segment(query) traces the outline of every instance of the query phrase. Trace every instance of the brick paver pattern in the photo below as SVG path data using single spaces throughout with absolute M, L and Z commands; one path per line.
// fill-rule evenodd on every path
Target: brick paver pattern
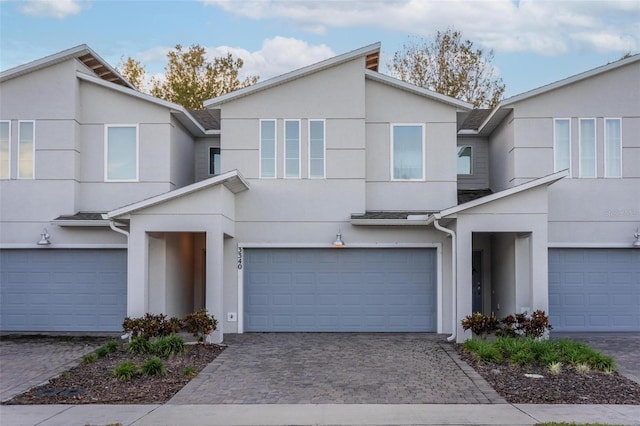
M 446 342 L 446 335 L 415 333 L 250 333 L 225 336 L 226 350 L 171 400 L 168 404 L 234 404 L 317 403 L 374 404 L 475 403 L 502 403 L 506 402 L 473 369 L 459 359 L 452 344 Z

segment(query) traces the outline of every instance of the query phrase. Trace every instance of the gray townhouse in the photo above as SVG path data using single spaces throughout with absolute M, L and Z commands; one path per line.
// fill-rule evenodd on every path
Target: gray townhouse
M 460 320 L 475 310 L 500 316 L 539 309 L 549 312 L 555 331 L 640 331 L 640 130 L 640 55 L 635 55 L 504 100 L 495 109 L 475 109 L 469 104 L 395 79 L 379 72 L 380 44 L 373 44 L 204 102 L 205 111 L 193 111 L 139 92 L 85 44 L 0 73 L 0 331 L 119 331 L 124 316 L 140 316 L 147 312 L 179 316 L 204 307 L 220 321 L 212 340 L 221 342 L 227 332 L 443 332 L 459 342 L 471 336 L 460 327 Z

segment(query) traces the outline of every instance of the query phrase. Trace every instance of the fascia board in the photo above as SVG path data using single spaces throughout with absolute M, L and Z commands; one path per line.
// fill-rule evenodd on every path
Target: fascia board
M 253 93 L 273 87 L 305 76 L 332 67 L 359 57 L 368 55 L 372 53 L 380 50 L 381 44 L 382 43 L 378 42 L 350 52 L 330 58 L 325 60 L 299 69 L 241 89 L 207 100 L 203 103 L 205 108 L 213 108 L 225 103 L 241 97 L 247 96 Z

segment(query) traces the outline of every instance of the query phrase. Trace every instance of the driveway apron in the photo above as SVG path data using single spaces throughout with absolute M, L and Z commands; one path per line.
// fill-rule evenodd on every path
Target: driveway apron
M 410 404 L 443 403 L 501 403 L 505 402 L 472 368 L 460 360 L 452 344 L 447 343 L 444 335 L 412 333 L 249 333 L 225 336 L 225 343 L 230 345 L 220 356 L 167 403 L 172 404 L 321 404 Z

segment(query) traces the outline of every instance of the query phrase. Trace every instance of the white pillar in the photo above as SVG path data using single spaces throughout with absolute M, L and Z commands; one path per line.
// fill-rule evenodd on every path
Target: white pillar
M 207 251 L 206 262 L 206 298 L 205 305 L 209 315 L 213 315 L 218 321 L 217 328 L 210 337 L 210 341 L 214 343 L 220 343 L 223 339 L 223 326 L 224 322 L 223 301 L 223 266 L 224 262 L 223 241 L 223 232 L 219 217 L 212 218 L 211 225 L 207 228 L 206 239 L 206 247 Z
M 148 270 L 149 266 L 148 251 L 148 237 L 146 233 L 143 229 L 137 229 L 132 225 L 128 243 L 127 266 L 127 315 L 130 317 L 142 317 L 148 310 Z

